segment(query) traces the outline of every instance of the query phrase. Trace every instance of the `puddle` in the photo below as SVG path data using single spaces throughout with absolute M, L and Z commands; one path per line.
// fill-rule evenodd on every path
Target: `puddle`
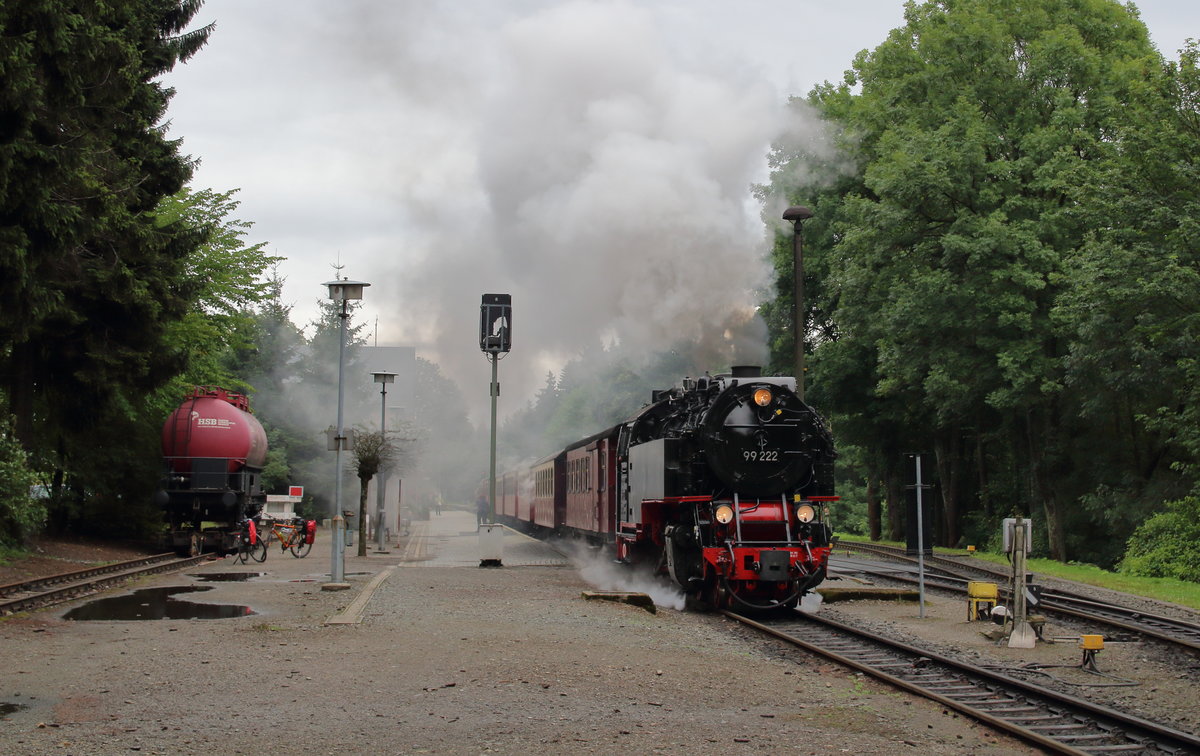
M 131 595 L 110 597 L 97 600 L 73 609 L 63 615 L 63 619 L 82 621 L 90 620 L 107 621 L 157 620 L 162 619 L 220 619 L 241 617 L 256 614 L 249 606 L 198 603 L 173 598 L 174 594 L 213 590 L 208 586 L 182 586 L 174 587 L 139 589 Z
M 5 718 L 6 716 L 28 708 L 27 706 L 20 704 L 4 702 L 0 702 L 0 719 Z
M 266 573 L 256 572 L 238 572 L 234 573 L 224 573 L 192 574 L 188 575 L 204 582 L 244 582 L 254 578 L 261 576 Z

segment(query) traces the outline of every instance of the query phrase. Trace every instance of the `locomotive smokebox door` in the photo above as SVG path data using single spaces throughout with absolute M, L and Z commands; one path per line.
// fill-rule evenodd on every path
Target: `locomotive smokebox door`
M 482 298 L 480 326 L 480 347 L 483 352 L 506 353 L 511 350 L 512 312 L 510 294 L 484 294 Z

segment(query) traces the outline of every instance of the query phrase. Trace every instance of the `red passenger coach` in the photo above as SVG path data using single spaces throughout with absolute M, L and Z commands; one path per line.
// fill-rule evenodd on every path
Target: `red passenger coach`
M 573 535 L 585 537 L 597 543 L 611 542 L 616 523 L 616 452 L 619 427 L 615 427 L 578 442 L 566 449 L 565 474 L 566 484 L 564 525 Z
M 534 465 L 531 471 L 532 487 L 530 498 L 530 511 L 527 521 L 536 527 L 553 531 L 559 528 L 564 520 L 565 499 L 564 494 L 564 472 L 565 452 L 561 452 L 553 456 L 545 458 Z
M 519 472 L 511 471 L 502 476 L 498 481 L 496 513 L 497 517 L 517 518 L 519 502 Z

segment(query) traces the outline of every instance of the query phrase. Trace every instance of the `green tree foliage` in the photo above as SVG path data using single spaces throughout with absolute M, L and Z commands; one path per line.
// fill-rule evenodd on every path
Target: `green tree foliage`
M 1081 398 L 1080 411 L 1089 421 L 1107 429 L 1094 446 L 1092 474 L 1120 498 L 1170 499 L 1171 468 L 1195 482 L 1200 472 L 1200 341 L 1200 181 L 1200 75 L 1194 42 L 1183 51 L 1179 62 L 1138 68 L 1129 96 L 1133 117 L 1125 118 L 1105 145 L 1111 158 L 1105 169 L 1078 187 L 1076 204 L 1093 218 L 1092 233 L 1072 262 L 1073 274 L 1056 312 L 1071 337 L 1066 379 Z
M 204 240 L 205 230 L 180 223 L 158 225 L 153 212 L 162 199 L 179 191 L 192 170 L 174 142 L 166 139 L 161 124 L 172 91 L 155 80 L 199 50 L 211 29 L 182 33 L 201 4 L 195 0 L 109 3 L 34 0 L 0 5 L 0 201 L 0 293 L 7 304 L 0 322 L 0 381 L 22 445 L 30 452 L 32 466 L 46 472 L 57 525 L 67 525 L 75 511 L 101 499 L 116 507 L 114 482 L 129 476 L 130 468 L 97 459 L 96 448 L 128 449 L 137 432 L 123 432 L 144 418 L 144 398 L 181 369 L 184 355 L 169 341 L 170 325 L 186 315 L 195 292 L 185 274 L 187 259 Z
M 1155 515 L 1140 525 L 1129 540 L 1128 547 L 1120 566 L 1121 571 L 1137 576 L 1173 578 L 1200 583 L 1200 498 L 1189 497 L 1169 504 L 1166 510 Z
M 246 390 L 236 376 L 244 375 L 256 341 L 256 329 L 270 326 L 275 315 L 271 308 L 278 307 L 280 281 L 277 273 L 267 275 L 284 258 L 267 253 L 265 243 L 246 244 L 246 237 L 252 224 L 235 216 L 239 203 L 233 198 L 237 190 L 218 192 L 208 189 L 196 191 L 185 187 L 178 194 L 165 198 L 156 210 L 157 223 L 162 227 L 180 225 L 205 231 L 205 242 L 184 260 L 183 278 L 194 296 L 191 306 L 181 319 L 170 324 L 169 341 L 185 350 L 185 368 L 168 391 L 172 400 L 192 385 L 218 385 L 231 389 Z
M 6 422 L 0 429 L 0 546 L 21 546 L 25 536 L 38 531 L 45 522 L 46 508 L 40 499 L 33 496 L 32 492 L 38 481 L 36 474 L 28 468 L 25 451 L 13 437 L 10 423 Z
M 811 207 L 817 215 L 805 224 L 806 273 L 815 333 L 810 395 L 831 412 L 838 435 L 864 448 L 868 475 L 885 483 L 891 503 L 900 502 L 899 465 L 903 451 L 936 452 L 940 494 L 937 515 L 939 542 L 952 546 L 965 537 L 966 512 L 980 508 L 990 521 L 1011 511 L 1038 513 L 1042 538 L 1054 557 L 1065 558 L 1101 533 L 1072 504 L 1095 487 L 1073 450 L 1076 440 L 1096 431 L 1085 420 L 1078 395 L 1067 390 L 1070 334 L 1056 310 L 1098 223 L 1096 212 L 1079 204 L 1085 186 L 1097 187 L 1112 168 L 1113 139 L 1139 114 L 1128 94 L 1137 72 L 1161 67 L 1137 15 L 1113 0 L 966 1 L 909 3 L 904 24 L 873 50 L 860 53 L 842 84 L 817 87 L 800 107 L 813 108 L 830 123 L 849 177 L 799 171 L 819 153 L 811 146 L 781 143 L 774 155 L 773 195 Z M 790 298 L 790 234 L 781 234 L 775 251 L 782 303 Z

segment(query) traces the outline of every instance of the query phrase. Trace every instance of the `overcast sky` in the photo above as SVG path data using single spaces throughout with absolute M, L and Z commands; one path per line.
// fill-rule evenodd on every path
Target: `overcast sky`
M 344 275 L 369 282 L 361 316 L 382 344 L 411 345 L 444 368 L 483 408 L 489 370 L 476 342 L 480 294 L 498 291 L 514 295 L 514 352 L 501 366 L 508 409 L 514 409 L 573 353 L 614 339 L 649 350 L 682 335 L 705 344 L 713 364 L 763 360 L 762 333 L 751 312 L 769 278 L 763 231 L 748 187 L 765 179 L 767 145 L 780 133 L 804 134 L 814 126 L 788 120 L 783 104 L 823 80 L 838 81 L 858 51 L 877 46 L 902 19 L 903 0 L 660 0 L 620 1 L 488 0 L 206 0 L 195 24 L 217 23 L 206 48 L 167 78 L 177 92 L 169 110 L 170 132 L 200 164 L 192 185 L 222 191 L 239 188 L 239 217 L 254 224 L 250 239 L 284 257 L 285 297 L 299 326 L 310 322 L 339 261 Z M 1169 58 L 1200 29 L 1200 1 L 1142 0 L 1137 5 L 1157 47 Z

